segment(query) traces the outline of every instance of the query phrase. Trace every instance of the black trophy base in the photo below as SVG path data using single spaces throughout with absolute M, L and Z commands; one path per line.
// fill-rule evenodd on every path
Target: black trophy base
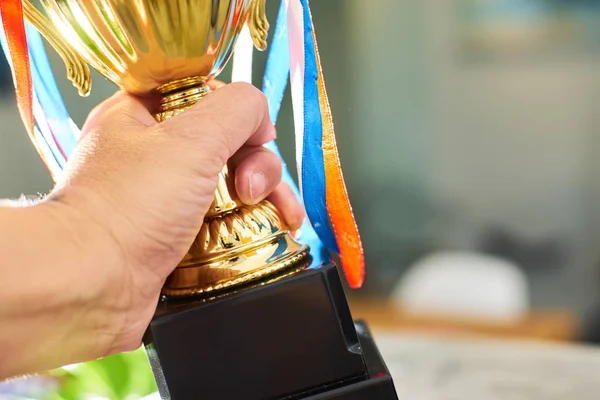
M 200 299 L 190 302 L 162 301 L 147 331 L 144 341 L 162 398 L 173 400 L 326 400 L 398 400 L 392 379 L 364 323 L 353 321 L 336 267 L 330 265 L 317 269 L 307 269 L 296 274 L 251 287 L 245 288 L 220 298 Z
M 306 397 L 293 397 L 289 399 L 320 400 L 396 400 L 398 399 L 392 378 L 364 322 L 358 320 L 355 324 L 368 373 L 366 379 L 345 385 L 341 384 L 338 388 L 331 389 L 321 393 Z

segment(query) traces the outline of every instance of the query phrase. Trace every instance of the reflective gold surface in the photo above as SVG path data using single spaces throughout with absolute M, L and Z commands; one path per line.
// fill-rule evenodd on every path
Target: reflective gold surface
M 49 20 L 25 0 L 26 16 L 57 50 L 66 63 L 69 77 L 82 94 L 88 94 L 91 83 L 87 62 L 122 89 L 135 94 L 160 93 L 163 101 L 155 117 L 159 123 L 184 111 L 210 93 L 205 83 L 220 73 L 232 54 L 237 38 L 246 22 L 255 45 L 260 51 L 266 48 L 268 25 L 265 13 L 265 0 L 41 0 Z M 163 291 L 166 296 L 186 296 L 213 293 L 231 289 L 305 263 L 309 256 L 309 249 L 295 241 L 273 206 L 266 201 L 252 206 L 243 205 L 236 196 L 233 178 L 225 166 L 220 175 L 214 201 L 195 242 L 179 266 L 166 282 Z
M 91 85 L 91 78 L 90 71 L 88 66 L 77 53 L 72 50 L 54 31 L 52 23 L 36 8 L 27 0 L 23 0 L 23 9 L 26 17 L 53 47 L 62 59 L 67 69 L 67 77 L 77 89 L 81 96 L 86 96 L 90 93 Z
M 200 297 L 194 298 L 192 303 L 188 302 L 186 298 L 170 297 L 163 297 L 159 304 L 158 311 L 163 312 L 169 310 L 181 309 L 192 304 L 202 304 L 217 300 L 235 293 L 239 293 L 243 291 L 260 287 L 283 280 L 305 270 L 310 264 L 312 260 L 311 257 L 305 257 L 303 261 L 296 263 L 291 267 L 280 272 L 272 274 L 268 278 L 257 280 L 253 280 L 244 285 L 239 285 L 234 288 L 227 290 L 214 292 Z M 185 301 L 180 301 L 182 299 Z
M 174 81 L 197 76 L 206 81 L 219 74 L 232 54 L 236 40 L 244 24 L 248 20 L 252 36 L 258 48 L 264 49 L 268 26 L 264 13 L 264 0 L 40 0 L 43 5 L 57 32 L 88 63 L 124 90 L 138 94 L 148 93 L 160 86 Z

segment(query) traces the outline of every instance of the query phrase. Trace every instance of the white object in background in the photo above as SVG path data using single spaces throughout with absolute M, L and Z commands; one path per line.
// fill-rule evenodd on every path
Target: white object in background
M 254 46 L 249 29 L 247 24 L 245 24 L 237 40 L 232 59 L 232 82 L 241 82 L 252 83 L 253 57 Z
M 423 259 L 410 268 L 393 293 L 393 299 L 405 310 L 416 313 L 436 313 L 454 317 L 473 318 L 499 322 L 511 322 L 523 318 L 528 311 L 530 304 L 527 278 L 518 266 L 500 258 L 473 253 L 440 252 Z

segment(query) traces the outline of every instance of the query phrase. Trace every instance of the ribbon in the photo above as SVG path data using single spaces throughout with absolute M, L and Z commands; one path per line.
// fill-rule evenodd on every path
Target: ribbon
M 289 35 L 290 73 L 296 144 L 296 157 L 300 189 L 310 223 L 323 243 L 325 247 L 335 252 L 339 252 L 329 221 L 327 210 L 325 191 L 326 182 L 322 146 L 322 123 L 320 106 L 318 100 L 318 94 L 316 62 L 312 40 L 312 35 L 304 15 L 304 5 L 298 0 L 286 0 L 286 5 Z
M 244 25 L 237 40 L 234 53 L 232 59 L 232 82 L 244 82 L 252 84 L 253 58 L 253 53 L 254 47 L 249 29 L 247 25 Z
M 75 148 L 77 144 L 80 134 L 79 130 L 73 122 L 65 105 L 53 75 L 51 66 L 47 56 L 41 35 L 30 23 L 26 22 L 26 28 L 31 64 L 33 86 L 35 97 L 38 101 L 43 114 L 36 118 L 38 125 L 42 124 L 42 118 L 50 129 L 51 137 L 66 161 Z
M 276 124 L 289 78 L 290 67 L 286 8 L 282 0 L 278 15 L 267 61 L 262 88 L 268 103 L 270 119 Z M 253 51 L 254 47 L 248 35 L 244 37 L 244 29 L 237 43 L 233 59 L 232 74 L 232 81 L 241 81 L 252 83 L 252 71 Z M 312 259 L 311 268 L 318 268 L 327 260 L 327 253 L 323 254 L 323 246 L 318 236 L 306 218 L 296 236 L 299 241 L 310 246 Z M 282 162 L 282 181 L 288 184 L 299 201 L 303 202 L 298 188 L 292 177 L 275 141 L 266 143 L 265 147 L 278 155 Z
M 342 265 L 350 287 L 357 288 L 362 285 L 364 278 L 364 259 L 362 246 L 344 183 L 334 135 L 333 122 L 325 87 L 309 4 L 307 0 L 285 0 L 288 21 L 290 54 L 290 69 L 297 147 L 297 159 L 301 192 L 310 222 L 324 244 L 327 248 L 340 254 Z
M 29 133 L 34 132 L 33 102 L 33 93 L 26 33 L 23 15 L 23 11 L 22 0 L 0 0 L 0 12 L 2 19 L 3 28 L 6 35 L 8 47 L 11 57 L 11 66 L 16 92 L 18 109 Z
M 290 59 L 288 39 L 288 31 L 287 16 L 285 0 L 281 0 L 280 6 L 268 57 L 264 76 L 262 90 L 268 100 L 269 114 L 274 124 L 277 120 L 289 78 L 290 70 Z
M 361 287 L 364 280 L 364 254 L 359 232 L 348 196 L 343 175 L 335 138 L 333 121 L 321 67 L 320 58 L 315 37 L 315 51 L 317 62 L 318 74 L 319 102 L 321 107 L 323 119 L 323 137 L 322 141 L 326 181 L 326 201 L 332 226 L 340 251 L 341 262 L 351 287 Z
M 290 53 L 287 16 L 285 0 L 281 0 L 277 19 L 263 80 L 262 90 L 267 98 L 269 107 L 269 113 L 273 122 L 276 123 L 290 76 Z M 298 238 L 302 242 L 310 246 L 313 259 L 312 266 L 316 268 L 329 261 L 329 258 L 318 235 L 311 225 L 309 219 L 304 219 Z M 283 165 L 283 171 L 282 180 L 289 185 L 300 202 L 303 202 L 302 196 L 298 187 L 294 181 L 285 162 L 282 157 L 274 140 L 265 146 L 281 158 Z
M 28 133 L 33 139 L 35 127 L 33 112 L 33 92 L 26 33 L 24 24 L 22 0 L 0 0 L 0 12 L 2 20 L 2 24 L 6 35 L 8 51 L 10 55 L 10 62 L 17 98 L 17 105 L 23 121 Z
M 0 11 L 2 15 L 2 28 L 0 32 L 0 42 L 11 68 L 17 94 L 17 104 L 31 141 L 55 181 L 60 174 L 68 157 L 75 147 L 80 132 L 71 119 L 62 99 L 52 72 L 40 34 L 30 23 L 24 21 L 21 2 L 8 1 L 0 0 Z

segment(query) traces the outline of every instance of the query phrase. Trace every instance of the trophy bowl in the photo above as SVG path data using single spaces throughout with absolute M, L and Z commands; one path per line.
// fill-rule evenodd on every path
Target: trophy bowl
M 266 31 L 268 27 L 264 13 L 264 0 L 171 0 L 167 1 L 145 0 L 134 1 L 114 0 L 40 0 L 53 26 L 53 30 L 58 34 L 89 64 L 125 91 L 136 94 L 145 94 L 178 81 L 192 78 L 207 81 L 219 74 L 231 56 L 237 39 L 245 23 L 249 23 L 256 47 L 262 50 L 266 47 Z
M 154 117 L 160 122 L 186 110 L 211 92 L 206 83 L 220 73 L 232 55 L 237 40 L 246 23 L 255 46 L 260 50 L 266 49 L 268 24 L 265 13 L 265 0 L 41 0 L 43 13 L 27 0 L 23 0 L 25 16 L 55 48 L 66 64 L 68 77 L 84 96 L 92 88 L 88 63 L 124 91 L 137 95 L 157 93 L 163 97 Z M 309 262 L 309 249 L 295 240 L 273 206 L 267 200 L 255 205 L 243 205 L 236 196 L 233 179 L 226 166 L 220 174 L 214 201 L 192 247 L 165 284 L 162 294 L 173 297 L 208 294 L 240 286 Z

